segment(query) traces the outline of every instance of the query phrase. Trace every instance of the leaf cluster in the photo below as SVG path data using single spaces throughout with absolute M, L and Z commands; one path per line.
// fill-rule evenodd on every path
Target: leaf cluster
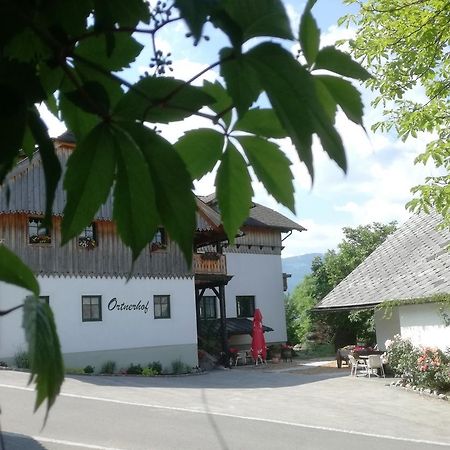
M 426 211 L 433 208 L 442 214 L 443 218 L 442 226 L 450 227 L 450 190 L 449 135 L 450 105 L 448 100 L 450 95 L 450 64 L 448 43 L 450 39 L 450 31 L 448 25 L 450 18 L 450 3 L 445 0 L 427 0 L 421 1 L 399 0 L 369 0 L 365 2 L 346 0 L 348 4 L 358 3 L 359 7 L 358 13 L 345 16 L 341 21 L 357 26 L 356 38 L 350 42 L 355 57 L 361 60 L 363 65 L 373 73 L 374 77 L 367 81 L 367 86 L 378 93 L 373 104 L 382 106 L 385 119 L 373 125 L 373 129 L 388 132 L 393 128 L 404 141 L 409 137 L 417 138 L 420 133 L 433 133 L 433 139 L 427 146 L 426 152 L 419 156 L 415 163 L 432 163 L 439 169 L 436 176 L 427 177 L 424 183 L 413 188 L 412 193 L 416 195 L 406 206 L 412 211 Z
M 158 227 L 163 226 L 190 263 L 194 241 L 196 203 L 192 188 L 195 181 L 217 166 L 216 191 L 225 231 L 231 242 L 248 214 L 252 198 L 252 171 L 276 200 L 294 211 L 293 175 L 290 168 L 291 162 L 274 139 L 289 138 L 313 177 L 312 136 L 318 137 L 326 153 L 345 171 L 347 164 L 342 140 L 335 127 L 336 113 L 339 107 L 352 122 L 362 125 L 363 110 L 360 94 L 348 79 L 367 80 L 370 74 L 348 55 L 331 46 L 320 48 L 320 31 L 312 14 L 315 1 L 308 1 L 298 30 L 293 31 L 282 0 L 211 0 L 199 2 L 176 0 L 171 4 L 158 2 L 153 10 L 145 0 L 68 0 L 61 2 L 46 0 L 0 1 L 0 130 L 2 137 L 2 151 L 0 155 L 0 183 L 4 182 L 9 172 L 19 158 L 40 155 L 45 176 L 46 202 L 44 226 L 50 228 L 53 202 L 63 171 L 52 141 L 38 111 L 38 105 L 43 104 L 74 133 L 77 144 L 68 161 L 62 182 L 67 195 L 61 228 L 63 244 L 75 238 L 93 219 L 100 206 L 112 195 L 113 215 L 119 236 L 131 250 L 134 261 L 151 240 Z M 218 52 L 217 58 L 207 69 L 218 68 L 223 81 L 197 86 L 193 84 L 205 71 L 186 81 L 166 76 L 165 68 L 171 65 L 171 56 L 163 54 L 156 46 L 156 34 L 177 21 L 184 21 L 195 46 L 201 42 L 206 24 L 211 24 L 228 39 L 229 44 Z M 38 389 L 38 405 L 47 397 L 51 406 L 61 382 L 60 356 L 48 308 L 28 300 L 25 307 L 25 322 Z M 192 116 L 199 116 L 211 120 L 211 128 L 190 130 L 174 144 L 163 138 L 155 129 L 156 124 L 177 122 Z M 5 263 L 0 269 L 0 279 L 25 287 L 38 294 L 37 284 L 30 272 L 4 249 Z M 123 74 L 143 52 L 140 34 L 153 50 L 148 73 L 133 83 Z M 287 48 L 299 42 L 305 60 L 298 60 Z M 268 98 L 270 106 L 262 109 L 255 106 L 262 94 Z M 49 365 L 41 359 L 42 348 L 48 349 Z M 50 372 L 50 362 L 56 364 L 54 372 Z

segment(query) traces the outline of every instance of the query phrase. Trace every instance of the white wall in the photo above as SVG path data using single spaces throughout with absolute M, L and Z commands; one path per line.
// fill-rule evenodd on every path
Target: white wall
M 384 310 L 376 310 L 374 315 L 375 319 L 376 337 L 378 346 L 380 350 L 386 350 L 385 344 L 386 340 L 390 340 L 397 334 L 401 333 L 400 325 L 399 310 L 396 306 L 386 314 Z
M 159 346 L 197 344 L 194 285 L 193 278 L 185 279 L 131 279 L 127 284 L 124 279 L 68 277 L 38 277 L 41 288 L 41 295 L 49 295 L 61 342 L 63 353 Z M 0 357 L 11 357 L 19 348 L 25 348 L 24 334 L 21 326 L 22 314 L 20 310 L 0 319 Z M 102 295 L 102 322 L 82 322 L 81 307 L 81 295 Z M 0 308 L 5 309 L 20 303 L 28 292 L 11 285 L 0 283 Z M 170 294 L 171 319 L 154 319 L 153 310 L 153 295 L 161 295 Z M 108 302 L 115 297 L 120 302 L 132 304 L 141 300 L 141 303 L 149 302 L 149 310 L 146 314 L 142 311 L 128 311 L 108 310 Z
M 417 305 L 406 305 L 399 308 L 400 323 L 402 336 L 410 339 L 414 345 L 423 346 L 437 347 L 444 350 L 450 346 L 450 326 L 445 326 L 442 316 L 439 313 L 439 304 L 419 304 Z M 450 310 L 447 308 L 447 314 L 450 314 Z
M 234 276 L 225 288 L 227 317 L 236 317 L 236 296 L 255 295 L 255 307 L 260 309 L 263 316 L 263 323 L 275 330 L 264 334 L 267 342 L 276 342 L 287 341 L 286 330 L 281 260 L 280 255 L 227 253 L 227 273 Z M 251 342 L 251 336 L 242 336 L 237 339 L 235 343 L 246 343 Z

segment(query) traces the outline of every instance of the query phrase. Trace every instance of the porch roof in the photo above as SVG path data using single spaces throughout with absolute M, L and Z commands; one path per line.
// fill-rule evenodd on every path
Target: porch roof
M 226 329 L 228 336 L 239 335 L 251 334 L 252 330 L 252 320 L 247 318 L 226 318 Z M 220 319 L 209 319 L 205 320 L 200 320 L 199 334 L 202 336 L 209 334 L 219 335 L 220 331 Z M 263 325 L 263 331 L 266 332 L 271 331 L 275 331 L 270 327 Z

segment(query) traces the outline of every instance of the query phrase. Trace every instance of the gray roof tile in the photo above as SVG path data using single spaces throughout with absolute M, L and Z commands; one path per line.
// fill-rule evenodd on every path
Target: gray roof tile
M 450 293 L 450 251 L 448 247 L 450 243 L 450 230 L 435 230 L 442 218 L 436 213 L 413 215 L 407 222 L 391 235 L 317 305 L 315 309 L 341 308 L 373 305 L 388 300 L 405 300 L 413 298 L 421 298 L 440 293 Z

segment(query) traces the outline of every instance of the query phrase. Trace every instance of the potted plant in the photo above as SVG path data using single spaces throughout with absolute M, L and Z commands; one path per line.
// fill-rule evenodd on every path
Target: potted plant
M 267 349 L 269 350 L 270 360 L 274 363 L 279 363 L 281 359 L 281 346 L 279 345 L 272 345 Z
M 287 362 L 288 358 L 292 363 L 293 350 L 293 346 L 287 343 L 281 346 L 281 356 L 284 361 Z

